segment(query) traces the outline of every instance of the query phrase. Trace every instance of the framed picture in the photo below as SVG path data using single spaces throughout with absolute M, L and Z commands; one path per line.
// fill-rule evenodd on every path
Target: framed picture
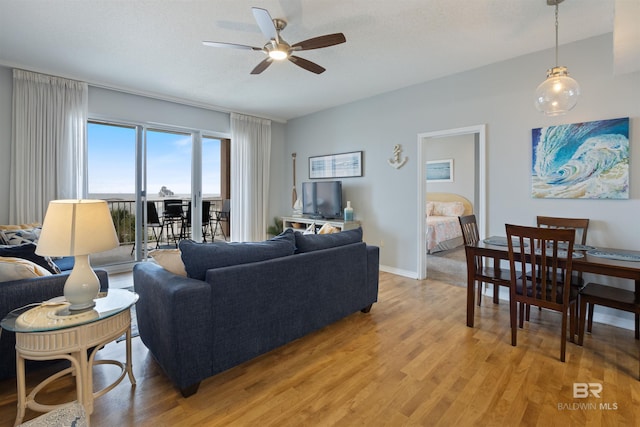
M 443 160 L 426 161 L 426 182 L 453 182 L 453 159 L 447 159 Z
M 360 177 L 363 175 L 362 160 L 363 151 L 355 151 L 357 152 L 344 153 L 311 157 L 309 157 L 309 179 L 322 178 L 335 178 Z
M 629 117 L 622 118 L 558 125 L 532 129 L 531 193 L 533 198 L 605 199 L 629 199 Z

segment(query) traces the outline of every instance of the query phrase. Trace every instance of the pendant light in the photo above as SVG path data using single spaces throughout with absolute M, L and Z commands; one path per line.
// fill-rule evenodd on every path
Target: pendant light
M 547 0 L 547 4 L 551 6 L 555 6 L 555 53 L 556 65 L 547 71 L 547 79 L 538 86 L 536 90 L 535 104 L 537 109 L 544 114 L 548 116 L 553 116 L 565 114 L 570 110 L 575 107 L 580 91 L 580 87 L 576 80 L 570 77 L 566 66 L 558 66 L 558 4 L 565 0 Z

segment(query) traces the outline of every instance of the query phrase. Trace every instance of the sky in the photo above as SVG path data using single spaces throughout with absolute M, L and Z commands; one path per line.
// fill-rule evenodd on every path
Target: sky
M 135 153 L 136 131 L 134 127 L 125 127 L 93 123 L 88 123 L 88 170 L 89 194 L 135 194 Z M 192 147 L 190 135 L 164 132 L 155 130 L 147 130 L 147 184 L 149 197 L 156 196 L 163 185 L 177 195 L 189 195 L 191 191 L 191 159 Z M 203 196 L 218 196 L 220 192 L 220 140 L 206 137 L 203 140 L 202 154 L 203 164 Z

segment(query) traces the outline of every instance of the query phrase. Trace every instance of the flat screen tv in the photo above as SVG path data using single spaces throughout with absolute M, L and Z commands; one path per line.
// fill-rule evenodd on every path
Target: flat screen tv
M 303 214 L 315 218 L 321 218 L 330 219 L 342 217 L 342 190 L 341 181 L 317 181 L 313 182 L 302 182 L 302 192 Z

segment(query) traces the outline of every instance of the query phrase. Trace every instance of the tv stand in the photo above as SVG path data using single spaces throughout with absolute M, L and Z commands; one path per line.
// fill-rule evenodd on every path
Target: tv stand
M 303 232 L 311 225 L 313 224 L 316 233 L 324 224 L 328 223 L 332 226 L 337 228 L 343 231 L 353 229 L 360 227 L 360 221 L 345 221 L 341 219 L 327 219 L 315 218 L 308 216 L 302 216 L 300 217 L 282 217 L 283 225 L 283 230 L 290 229 Z

